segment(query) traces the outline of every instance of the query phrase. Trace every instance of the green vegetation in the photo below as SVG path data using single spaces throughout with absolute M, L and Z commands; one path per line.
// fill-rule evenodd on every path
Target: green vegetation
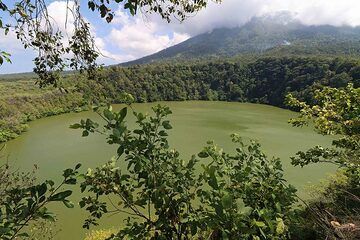
M 112 235 L 112 239 L 184 239 L 210 237 L 214 239 L 289 239 L 317 239 L 343 237 L 358 239 L 359 185 L 359 88 L 354 88 L 352 84 L 357 84 L 356 74 L 356 62 L 336 60 L 330 66 L 326 76 L 333 76 L 334 82 L 325 78 L 316 79 L 304 89 L 287 91 L 305 98 L 308 103 L 302 102 L 288 94 L 287 100 L 290 105 L 300 111 L 300 119 L 290 121 L 297 126 L 303 125 L 308 120 L 313 120 L 315 128 L 322 134 L 335 134 L 339 136 L 333 143 L 333 149 L 317 146 L 305 152 L 300 152 L 293 159 L 293 164 L 303 166 L 310 163 L 329 162 L 338 165 L 342 175 L 323 188 L 319 198 L 305 205 L 304 209 L 293 209 L 296 201 L 294 188 L 288 186 L 283 177 L 281 162 L 277 159 L 269 159 L 262 152 L 258 143 L 245 144 L 237 135 L 233 135 L 233 141 L 237 146 L 235 153 L 227 154 L 211 142 L 199 154 L 188 161 L 181 159 L 177 151 L 170 149 L 167 139 L 167 131 L 173 127 L 166 118 L 171 112 L 169 108 L 160 106 L 154 108 L 154 116 L 148 116 L 134 112 L 139 127 L 134 130 L 128 128 L 126 123 L 127 107 L 117 112 L 107 109 L 100 113 L 105 122 L 103 129 L 89 118 L 71 127 L 82 128 L 84 137 L 94 132 L 106 134 L 108 143 L 117 146 L 117 159 L 82 175 L 81 190 L 87 193 L 79 204 L 89 212 L 89 217 L 84 224 L 85 229 L 97 223 L 97 219 L 106 214 L 117 212 L 127 213 L 129 217 L 125 227 L 119 226 L 120 231 Z M 248 64 L 265 70 L 264 64 L 281 65 L 288 57 L 279 62 L 267 58 Z M 126 94 L 117 94 L 118 101 L 130 103 L 136 99 Z M 116 210 L 110 210 L 105 196 L 111 196 L 121 200 L 111 205 Z M 82 91 L 89 101 L 97 101 L 96 95 L 89 91 Z M 200 171 L 196 170 L 201 158 L 208 159 Z M 335 84 L 340 88 L 323 87 L 320 83 Z M 355 78 L 350 78 L 338 69 L 350 69 L 349 74 Z M 314 89 L 318 89 L 312 94 L 307 96 L 302 93 Z M 125 162 L 127 169 L 119 168 L 120 162 Z M 124 71 L 137 68 L 120 68 Z M 103 74 L 107 74 L 113 69 L 107 69 Z M 227 62 L 222 64 L 226 65 L 237 64 Z M 81 89 L 80 83 L 75 89 Z M 277 94 L 286 94 L 280 90 Z
M 315 99 L 319 104 L 311 106 L 299 101 L 288 94 L 287 99 L 290 105 L 299 107 L 301 109 L 299 118 L 290 120 L 294 126 L 301 126 L 306 124 L 311 120 L 314 124 L 315 128 L 320 134 L 329 135 L 336 135 L 339 137 L 332 142 L 332 147 L 328 148 L 320 146 L 316 146 L 310 149 L 305 152 L 301 151 L 292 160 L 292 164 L 296 166 L 305 166 L 311 164 L 322 162 L 333 164 L 339 167 L 339 172 L 336 178 L 332 179 L 329 184 L 319 191 L 317 199 L 310 203 L 305 210 L 306 215 L 307 227 L 313 228 L 311 224 L 315 225 L 314 231 L 318 238 L 337 239 L 358 239 L 360 236 L 360 232 L 358 228 L 360 223 L 360 116 L 360 88 L 355 88 L 350 84 L 342 89 L 338 89 L 326 87 L 321 90 L 315 92 Z
M 197 156 L 185 162 L 178 152 L 170 149 L 167 139 L 167 131 L 172 127 L 166 118 L 170 111 L 167 107 L 154 107 L 154 117 L 134 112 L 139 128 L 130 131 L 125 122 L 127 107 L 116 113 L 107 108 L 101 115 L 106 122 L 103 133 L 99 125 L 88 119 L 72 126 L 83 129 L 83 137 L 93 132 L 101 132 L 107 136 L 108 143 L 117 145 L 119 158 L 84 174 L 81 189 L 89 194 L 79 204 L 91 214 L 84 224 L 85 229 L 97 223 L 97 219 L 110 212 L 107 202 L 101 199 L 109 195 L 118 197 L 121 201 L 114 211 L 129 213 L 128 223 L 111 237 L 115 239 L 185 239 L 210 237 L 214 239 L 286 239 L 290 238 L 308 239 L 335 238 L 339 236 L 354 239 L 358 238 L 359 210 L 359 104 L 360 66 L 357 60 L 336 58 L 304 57 L 265 57 L 260 59 L 243 58 L 215 61 L 168 64 L 163 63 L 125 68 L 117 66 L 106 68 L 93 79 L 85 79 L 75 75 L 64 75 L 59 88 L 50 87 L 38 89 L 32 80 L 4 80 L 0 81 L 1 127 L 0 140 L 5 141 L 25 130 L 27 122 L 40 117 L 85 109 L 93 104 L 114 103 L 149 102 L 163 100 L 213 100 L 264 103 L 287 108 L 284 102 L 285 96 L 291 108 L 300 111 L 300 119 L 290 121 L 296 126 L 304 125 L 307 120 L 313 120 L 315 128 L 320 134 L 333 134 L 338 136 L 331 148 L 316 146 L 305 152 L 300 152 L 293 159 L 293 164 L 302 166 L 319 162 L 329 162 L 339 166 L 340 176 L 319 191 L 319 195 L 302 209 L 293 209 L 296 202 L 294 189 L 283 180 L 282 165 L 278 159 L 269 159 L 262 152 L 259 144 L 254 142 L 246 144 L 237 136 L 233 134 L 233 140 L 237 147 L 234 155 L 225 153 L 212 142 Z M 50 181 L 37 185 L 31 184 L 19 193 L 20 198 L 14 198 L 13 193 L 15 186 L 10 187 L 2 204 L 2 214 L 10 216 L 1 223 L 3 238 L 11 238 L 22 231 L 30 220 L 51 218 L 48 212 L 42 210 L 43 204 L 53 201 L 52 197 L 56 195 Z M 53 200 L 63 202 L 69 207 L 73 206 L 66 199 L 69 190 L 65 190 L 65 197 Z M 202 165 L 202 171 L 198 172 L 199 158 L 206 158 L 209 164 Z M 120 161 L 125 161 L 128 170 L 119 169 Z M 17 216 L 19 206 L 22 212 Z
M 305 152 L 298 152 L 291 163 L 302 166 L 322 162 L 336 164 L 339 168 L 339 177 L 332 181 L 319 192 L 319 198 L 305 204 L 304 209 L 294 209 L 295 197 L 295 189 L 287 185 L 282 176 L 282 168 L 279 160 L 270 160 L 260 151 L 260 145 L 254 142 L 247 145 L 236 135 L 232 135 L 233 141 L 238 145 L 235 155 L 226 153 L 211 142 L 198 154 L 198 158 L 210 158 L 209 164 L 202 164 L 202 172 L 197 173 L 194 168 L 200 161 L 194 156 L 188 161 L 180 160 L 177 150 L 171 150 L 167 141 L 167 131 L 173 127 L 165 117 L 171 113 L 170 109 L 159 105 L 153 108 L 154 116 L 149 116 L 134 112 L 139 129 L 129 130 L 124 120 L 127 114 L 127 106 L 116 113 L 110 107 L 101 113 L 95 109 L 106 122 L 103 128 L 89 119 L 73 125 L 72 128 L 83 130 L 83 136 L 88 136 L 90 132 L 97 132 L 107 135 L 107 143 L 117 145 L 117 159 L 93 170 L 89 169 L 81 186 L 82 193 L 86 191 L 93 194 L 82 199 L 79 205 L 91 214 L 84 224 L 85 228 L 97 223 L 97 219 L 110 212 L 120 212 L 129 215 L 126 226 L 117 233 L 112 235 L 111 239 L 257 239 L 357 239 L 360 235 L 358 227 L 359 223 L 360 190 L 359 135 L 360 126 L 359 111 L 360 90 L 351 84 L 341 89 L 325 87 L 315 92 L 314 99 L 317 105 L 309 105 L 296 99 L 291 95 L 286 96 L 289 105 L 300 108 L 300 118 L 291 120 L 294 126 L 302 126 L 310 120 L 314 122 L 315 129 L 322 134 L 336 134 L 340 137 L 333 141 L 333 149 L 316 146 Z M 117 196 L 119 200 L 117 205 L 111 204 L 116 210 L 110 211 L 103 197 L 108 195 Z M 117 166 L 120 161 L 126 161 L 126 170 Z M 132 99 L 127 97 L 126 102 Z
M 54 215 L 47 209 L 47 205 L 52 202 L 63 202 L 66 207 L 71 208 L 75 206 L 67 198 L 72 194 L 71 190 L 60 191 L 66 185 L 72 185 L 76 184 L 76 177 L 78 174 L 77 169 L 82 165 L 78 165 L 73 169 L 68 169 L 63 172 L 63 180 L 57 187 L 54 182 L 50 180 L 39 184 L 35 182 L 34 173 L 28 173 L 18 172 L 12 169 L 7 164 L 0 166 L 0 238 L 6 240 L 29 237 L 34 228 L 28 231 L 24 230 L 32 222 L 41 220 L 54 221 Z
M 117 159 L 93 170 L 88 170 L 81 185 L 81 191 L 90 193 L 78 203 L 89 212 L 90 216 L 85 222 L 84 227 L 88 228 L 106 213 L 121 213 L 129 215 L 125 225 L 112 239 L 256 239 L 264 238 L 285 239 L 289 236 L 289 226 L 293 214 L 292 205 L 295 201 L 295 189 L 284 182 L 280 159 L 270 159 L 262 152 L 259 144 L 253 141 L 246 145 L 238 135 L 232 135 L 232 140 L 236 147 L 236 154 L 228 154 L 211 142 L 198 154 L 198 158 L 194 156 L 188 161 L 181 159 L 179 152 L 170 148 L 167 138 L 167 131 L 172 127 L 167 117 L 171 112 L 169 108 L 158 105 L 153 108 L 153 117 L 134 112 L 138 128 L 129 130 L 124 120 L 127 114 L 127 106 L 116 113 L 107 108 L 100 114 L 106 122 L 103 128 L 88 119 L 70 127 L 83 129 L 83 136 L 87 136 L 90 132 L 99 132 L 107 135 L 107 143 L 117 145 Z M 113 205 L 107 206 L 106 196 L 112 196 Z M 195 170 L 200 168 L 200 159 L 208 159 L 208 165 L 202 161 L 200 174 Z M 127 164 L 125 169 L 119 165 L 123 160 Z M 111 212 L 109 207 L 115 208 Z
M 54 88 L 40 89 L 35 85 L 35 81 L 31 80 L 21 80 L 13 81 L 0 81 L 0 143 L 16 137 L 28 128 L 26 122 L 36 119 L 48 116 L 69 112 L 79 111 L 87 109 L 87 104 L 81 94 L 73 91 L 71 92 L 66 92 L 63 90 Z
M 358 60 L 352 59 L 309 57 L 266 57 L 253 60 L 241 58 L 227 61 L 181 63 L 175 64 L 169 63 L 135 66 L 126 68 L 118 67 L 112 67 L 105 69 L 95 84 L 84 83 L 78 88 L 85 93 L 91 93 L 93 88 L 99 90 L 101 96 L 107 96 L 111 102 L 120 102 L 122 92 L 132 93 L 137 102 L 150 102 L 164 100 L 180 101 L 185 100 L 209 100 L 232 101 L 263 103 L 285 108 L 284 100 L 287 93 L 291 93 L 300 99 L 312 103 L 312 92 L 322 86 L 343 87 L 349 82 L 353 82 L 356 88 L 360 85 L 360 64 Z
M 290 108 L 300 111 L 300 119 L 290 120 L 294 126 L 302 126 L 311 120 L 319 133 L 336 137 L 331 147 L 315 146 L 306 151 L 301 151 L 291 160 L 294 165 L 304 166 L 322 162 L 334 164 L 340 169 L 336 177 L 319 191 L 318 197 L 299 209 L 293 208 L 296 201 L 295 189 L 284 180 L 280 159 L 269 159 L 255 141 L 245 142 L 237 135 L 232 135 L 232 141 L 236 146 L 234 153 L 227 153 L 211 142 L 196 156 L 187 161 L 180 158 L 180 153 L 170 148 L 167 138 L 171 125 L 167 117 L 171 112 L 169 108 L 159 105 L 153 108 L 154 116 L 149 116 L 133 111 L 138 127 L 131 131 L 125 120 L 129 106 L 117 112 L 108 107 L 102 112 L 94 108 L 106 123 L 103 127 L 89 119 L 73 124 L 72 128 L 81 129 L 84 137 L 94 132 L 105 134 L 108 144 L 117 146 L 117 159 L 79 175 L 80 164 L 63 172 L 63 179 L 57 188 L 52 179 L 38 184 L 31 174 L 11 172 L 6 164 L 0 167 L 0 239 L 13 239 L 29 236 L 29 222 L 55 219 L 45 206 L 52 202 L 60 202 L 69 208 L 75 206 L 67 199 L 73 192 L 62 188 L 66 185 L 75 185 L 81 177 L 80 189 L 85 195 L 78 204 L 90 214 L 82 227 L 89 228 L 106 214 L 119 212 L 127 214 L 126 226 L 119 226 L 119 232 L 100 232 L 98 236 L 111 235 L 110 239 L 253 239 L 359 239 L 360 185 L 359 103 L 360 69 L 358 60 L 324 57 L 334 55 L 359 56 L 359 28 L 319 26 L 306 27 L 294 21 L 285 24 L 278 18 L 254 19 L 242 27 L 230 30 L 219 29 L 192 39 L 137 62 L 144 62 L 175 57 L 180 58 L 215 56 L 234 56 L 241 53 L 265 55 L 254 60 L 243 58 L 228 60 L 170 64 L 160 63 L 155 65 L 107 68 L 98 74 L 96 62 L 98 56 L 88 24 L 81 15 L 78 0 L 68 11 L 75 20 L 73 35 L 64 41 L 63 34 L 53 28 L 45 0 L 18 1 L 12 4 L 0 1 L 0 10 L 7 18 L 0 17 L 0 29 L 7 34 L 11 28 L 25 47 L 37 50 L 34 72 L 38 75 L 40 87 L 54 86 L 59 88 L 34 89 L 31 81 L 6 80 L 0 82 L 0 141 L 6 141 L 16 136 L 26 129 L 26 123 L 33 119 L 71 111 L 79 111 L 93 104 L 126 102 L 131 108 L 131 102 L 149 102 L 163 100 L 213 100 L 264 103 L 284 108 L 285 95 Z M 87 7 L 111 23 L 114 15 L 111 6 L 120 4 L 133 15 L 139 10 L 156 13 L 169 22 L 174 17 L 182 20 L 206 6 L 207 0 L 187 1 L 173 0 L 169 1 L 137 0 L 89 1 Z M 77 75 L 68 75 L 60 82 L 60 72 L 67 68 L 89 72 L 88 79 L 82 79 Z M 319 54 L 323 57 L 265 57 L 273 54 L 297 55 Z M 5 61 L 11 61 L 10 54 L 0 50 L 0 66 Z M 103 199 L 110 195 L 120 201 L 111 204 L 116 210 L 109 211 L 109 202 Z M 126 164 L 126 170 L 119 167 L 121 162 Z M 16 20 L 9 24 L 4 19 Z M 200 159 L 206 159 L 199 168 Z
M 284 99 L 287 93 L 291 93 L 298 98 L 309 103 L 314 103 L 312 92 L 322 86 L 343 87 L 352 82 L 356 88 L 360 85 L 360 64 L 358 60 L 336 58 L 302 57 L 268 57 L 255 60 L 241 59 L 211 62 L 201 62 L 170 64 L 161 64 L 127 67 L 113 67 L 105 68 L 96 78 L 91 80 L 82 78 L 77 75 L 64 75 L 63 80 L 60 84 L 61 88 L 55 88 L 37 89 L 32 80 L 25 81 L 17 80 L 0 81 L 0 118 L 0 141 L 6 141 L 17 136 L 27 128 L 26 122 L 34 119 L 66 112 L 80 111 L 86 109 L 92 104 L 100 105 L 107 102 L 120 103 L 124 92 L 132 94 L 137 102 L 198 100 L 213 100 L 263 103 L 285 108 Z

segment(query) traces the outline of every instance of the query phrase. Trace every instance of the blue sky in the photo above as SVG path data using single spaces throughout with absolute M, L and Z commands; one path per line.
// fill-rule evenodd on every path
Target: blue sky
M 155 15 L 147 15 L 139 14 L 133 17 L 123 10 L 122 6 L 114 5 L 115 15 L 113 22 L 109 24 L 104 20 L 99 18 L 98 14 L 87 10 L 86 0 L 81 0 L 83 13 L 86 19 L 90 22 L 97 46 L 104 56 L 99 58 L 99 63 L 114 64 L 139 58 L 153 53 L 181 42 L 192 36 L 220 27 L 231 27 L 240 26 L 255 16 L 281 11 L 291 11 L 296 18 L 305 24 L 316 24 L 347 25 L 356 26 L 360 25 L 360 0 L 262 0 L 223 0 L 223 4 L 217 4 L 210 1 L 207 8 L 183 22 L 173 21 L 169 24 Z M 36 54 L 31 50 L 24 50 L 14 34 L 6 36 L 0 32 L 0 49 L 12 53 L 11 59 L 13 63 L 0 66 L 0 73 L 8 73 L 32 71 L 33 65 L 32 60 Z M 49 0 L 49 12 L 60 29 L 71 35 L 71 28 L 65 29 L 66 0 Z M 11 3 L 15 0 L 7 0 L 3 2 Z

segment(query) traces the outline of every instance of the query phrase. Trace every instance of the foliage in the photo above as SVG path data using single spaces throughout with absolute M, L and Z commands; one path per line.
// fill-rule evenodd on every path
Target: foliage
M 323 162 L 335 164 L 339 169 L 340 173 L 337 178 L 331 181 L 323 188 L 318 197 L 307 206 L 304 213 L 306 218 L 311 220 L 310 224 L 313 223 L 318 227 L 314 230 L 318 238 L 339 239 L 358 239 L 360 235 L 360 140 L 360 88 L 354 88 L 352 84 L 348 84 L 345 88 L 340 89 L 325 87 L 315 92 L 315 99 L 317 104 L 312 106 L 298 100 L 291 95 L 287 95 L 287 100 L 290 105 L 300 108 L 300 114 L 299 118 L 289 121 L 296 126 L 302 126 L 311 121 L 318 132 L 325 135 L 336 135 L 337 137 L 332 143 L 332 148 L 325 148 L 320 146 L 316 146 L 310 149 L 305 152 L 301 151 L 297 153 L 297 156 L 292 158 L 292 163 L 303 167 L 309 164 Z
M 188 161 L 184 161 L 176 150 L 170 149 L 167 139 L 168 131 L 173 127 L 166 118 L 171 112 L 168 107 L 158 105 L 153 107 L 154 117 L 134 112 L 138 128 L 131 130 L 127 128 L 125 120 L 128 108 L 126 107 L 115 113 L 109 108 L 100 113 L 99 109 L 95 109 L 106 122 L 103 129 L 89 119 L 80 122 L 70 127 L 83 130 L 83 136 L 87 136 L 90 132 L 99 132 L 107 136 L 107 143 L 118 145 L 117 154 L 118 158 L 84 174 L 84 180 L 81 184 L 81 191 L 91 194 L 81 200 L 80 205 L 91 214 L 84 224 L 85 229 L 97 224 L 97 219 L 108 213 L 123 213 L 127 215 L 126 224 L 112 239 L 189 239 L 193 238 L 222 239 L 286 239 L 288 235 L 288 225 L 292 215 L 291 205 L 295 202 L 295 189 L 287 185 L 283 179 L 281 164 L 279 159 L 269 159 L 261 152 L 260 145 L 253 141 L 246 145 L 236 134 L 231 137 L 237 146 L 235 155 L 225 153 L 211 142 L 199 153 L 200 161 L 195 155 Z M 125 161 L 126 169 L 120 168 L 118 161 Z M 203 171 L 199 174 L 196 170 L 201 161 Z M 111 196 L 111 205 L 105 201 L 106 196 Z
M 76 184 L 76 180 L 77 170 L 80 166 L 80 164 L 73 169 L 68 169 L 63 172 L 63 180 L 57 187 L 53 181 L 49 180 L 39 184 L 35 182 L 34 177 L 32 173 L 25 173 L 13 171 L 7 164 L 0 167 L 0 238 L 5 240 L 8 239 L 15 239 L 19 237 L 30 237 L 29 231 L 23 231 L 31 222 L 40 220 L 53 221 L 55 220 L 54 215 L 45 207 L 51 202 L 62 202 L 67 208 L 72 208 L 73 204 L 67 199 L 73 192 L 70 190 L 60 190 L 66 185 L 71 185 Z
M 112 236 L 111 235 L 116 233 L 117 231 L 113 229 L 103 229 L 99 230 L 93 230 L 89 233 L 87 233 L 85 239 L 83 240 L 105 240 Z
M 56 234 L 60 232 L 61 231 L 56 228 L 56 222 L 51 222 L 44 220 L 40 220 L 36 221 L 28 227 L 30 229 L 28 230 L 27 230 L 29 235 L 28 239 L 31 240 L 52 240 L 55 238 Z
M 226 154 L 210 141 L 207 147 L 198 155 L 202 158 L 210 158 L 210 164 L 202 165 L 204 172 L 200 175 L 200 179 L 205 182 L 198 191 L 198 195 L 201 203 L 199 209 L 201 217 L 201 224 L 211 231 L 211 237 L 217 239 L 288 239 L 288 228 L 287 227 L 292 217 L 292 212 L 291 208 L 295 200 L 295 189 L 284 182 L 281 163 L 280 159 L 268 159 L 265 154 L 261 151 L 260 144 L 254 141 L 249 144 L 245 144 L 239 136 L 234 134 L 231 139 L 237 146 L 235 155 Z
M 88 108 L 87 103 L 84 99 L 81 94 L 74 91 L 68 88 L 67 92 L 59 89 L 49 88 L 40 89 L 35 85 L 33 80 L 21 81 L 6 81 L 0 82 L 0 142 L 4 142 L 16 137 L 28 129 L 27 122 L 44 117 L 69 112 L 75 112 L 84 110 Z
M 296 97 L 310 104 L 316 103 L 312 92 L 322 86 L 343 87 L 352 82 L 356 88 L 360 85 L 360 66 L 358 60 L 351 59 L 310 57 L 266 57 L 257 59 L 245 58 L 233 60 L 191 62 L 187 63 L 165 63 L 124 68 L 120 67 L 111 67 L 103 69 L 95 79 L 87 79 L 76 74 L 64 74 L 59 84 L 60 89 L 49 88 L 37 89 L 32 80 L 26 80 L 26 76 L 14 76 L 0 81 L 0 140 L 5 141 L 15 137 L 28 128 L 26 123 L 30 120 L 46 116 L 87 109 L 90 104 L 100 105 L 106 103 L 118 103 L 122 101 L 122 92 L 132 93 L 136 102 L 149 102 L 165 100 L 173 101 L 192 100 L 213 100 L 263 103 L 281 107 L 285 107 L 284 100 L 286 94 L 291 93 Z
M 358 184 L 360 180 L 360 88 L 355 88 L 350 83 L 346 88 L 340 89 L 325 87 L 321 90 L 315 91 L 315 99 L 319 104 L 311 106 L 296 99 L 288 94 L 287 100 L 290 105 L 300 108 L 300 117 L 289 121 L 295 126 L 302 126 L 310 120 L 314 122 L 315 129 L 320 133 L 326 135 L 339 135 L 340 137 L 332 142 L 333 148 L 325 148 L 318 146 L 312 148 L 306 152 L 299 152 L 297 157 L 292 160 L 293 164 L 303 166 L 313 163 L 322 162 L 328 162 L 336 164 L 341 168 L 346 168 L 357 178 Z

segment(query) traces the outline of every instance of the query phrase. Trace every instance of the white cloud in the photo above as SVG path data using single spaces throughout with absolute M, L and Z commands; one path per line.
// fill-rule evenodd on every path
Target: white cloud
M 3 30 L 0 30 L 0 50 L 4 50 L 9 52 L 13 52 L 22 51 L 24 48 L 21 43 L 17 38 L 15 32 L 11 31 L 10 31 L 6 36 Z
M 206 9 L 201 10 L 196 16 L 188 18 L 181 24 L 175 21 L 171 24 L 171 28 L 179 32 L 188 34 L 192 36 L 209 31 L 215 28 L 224 27 L 234 27 L 243 25 L 253 17 L 280 11 L 288 11 L 293 13 L 296 19 L 307 25 L 317 25 L 328 24 L 338 26 L 345 25 L 356 26 L 360 26 L 360 0 L 273 0 L 224 0 L 220 5 L 210 1 Z M 159 18 L 153 16 L 153 20 L 159 23 L 162 22 Z
M 220 5 L 209 0 L 208 7 L 181 23 L 174 21 L 169 24 L 163 20 L 156 14 L 143 16 L 140 12 L 134 17 L 129 15 L 120 6 L 116 13 L 113 22 L 106 27 L 109 28 L 107 36 L 97 37 L 96 38 L 96 44 L 104 56 L 99 60 L 107 62 L 112 60 L 120 62 L 127 61 L 142 57 L 156 52 L 181 42 L 192 36 L 218 28 L 223 27 L 234 27 L 243 25 L 253 17 L 280 11 L 289 11 L 293 13 L 295 18 L 306 24 L 315 24 L 348 25 L 355 26 L 360 25 L 360 14 L 357 13 L 360 8 L 360 0 L 302 0 L 300 3 L 299 0 L 224 0 Z M 50 12 L 54 9 L 54 17 L 56 21 L 63 20 L 66 14 L 58 9 L 66 9 L 66 2 L 60 1 L 56 1 L 51 4 Z M 94 35 L 96 36 L 96 30 L 94 29 Z
M 57 26 L 58 29 L 69 36 L 71 36 L 74 30 L 74 17 L 71 12 L 71 10 L 74 9 L 74 5 L 75 7 L 74 1 L 54 1 L 49 4 L 47 9 L 48 11 L 49 16 L 51 16 L 51 20 L 53 25 Z
M 102 63 L 106 63 L 110 64 L 116 62 L 123 62 L 136 59 L 134 56 L 127 54 L 119 54 L 113 53 L 107 50 L 106 48 L 106 44 L 102 38 L 96 37 L 95 40 L 95 44 L 101 54 L 99 57 L 98 61 Z
M 106 38 L 106 42 L 114 46 L 122 52 L 122 55 L 130 58 L 126 60 L 130 60 L 154 53 L 163 49 L 171 46 L 187 39 L 189 36 L 186 34 L 174 32 L 170 30 L 164 31 L 164 26 L 154 21 L 147 21 L 143 18 L 144 16 L 140 14 L 134 17 L 129 17 L 126 13 L 121 10 L 117 10 L 110 33 Z

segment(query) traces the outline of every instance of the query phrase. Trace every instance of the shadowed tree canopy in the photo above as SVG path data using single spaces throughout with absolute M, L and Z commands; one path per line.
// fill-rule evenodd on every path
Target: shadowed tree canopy
M 25 48 L 32 48 L 39 54 L 34 60 L 35 65 L 34 72 L 38 74 L 40 87 L 51 84 L 56 86 L 59 73 L 65 69 L 71 69 L 83 71 L 87 71 L 89 76 L 93 76 L 97 67 L 96 60 L 99 55 L 91 33 L 89 23 L 83 18 L 82 14 L 83 8 L 99 13 L 100 17 L 105 19 L 109 24 L 115 15 L 114 11 L 118 6 L 122 7 L 132 15 L 134 15 L 140 11 L 144 14 L 158 14 L 165 20 L 169 22 L 174 19 L 180 21 L 185 20 L 188 16 L 197 12 L 202 8 L 206 7 L 208 0 L 88 0 L 84 1 L 76 0 L 67 0 L 67 17 L 74 19 L 72 26 L 73 31 L 69 37 L 65 37 L 64 33 L 54 26 L 54 22 L 47 11 L 48 1 L 44 0 L 33 0 L 9 1 L 0 0 L 0 29 L 7 35 L 10 30 L 14 31 Z M 5 61 L 10 62 L 10 53 L 0 50 L 0 66 Z M 219 3 L 222 0 L 212 0 Z M 66 25 L 69 25 L 66 18 Z

